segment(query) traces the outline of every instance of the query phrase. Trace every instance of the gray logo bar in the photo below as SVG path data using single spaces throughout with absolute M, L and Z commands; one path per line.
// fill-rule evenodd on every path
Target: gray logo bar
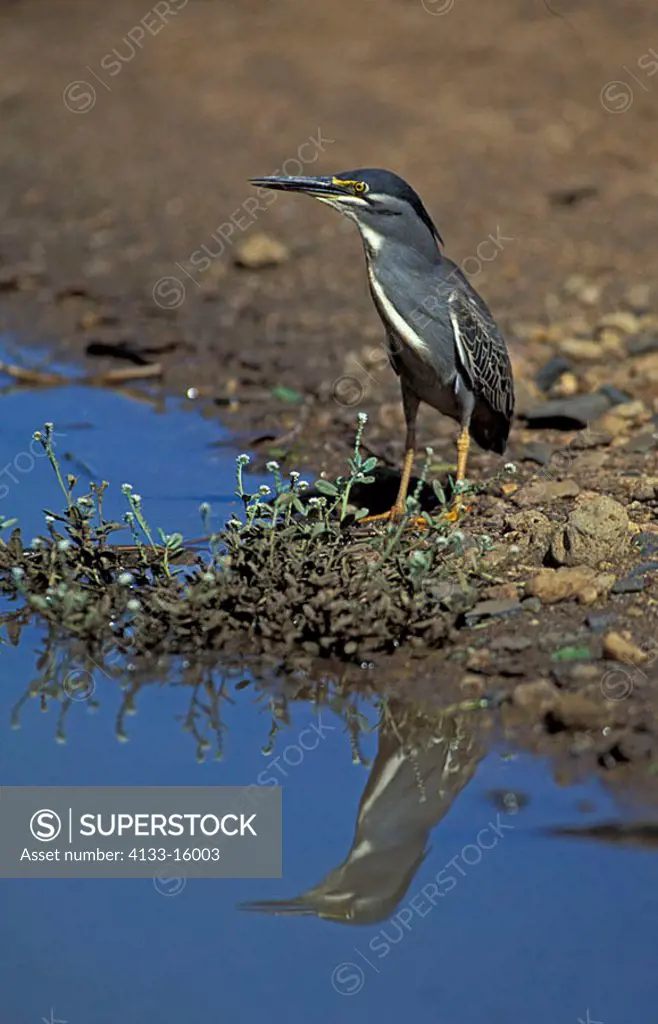
M 256 801 L 252 787 L 3 787 L 0 803 L 0 878 L 151 878 L 162 895 L 180 894 L 187 878 L 280 878 L 282 874 L 282 821 L 281 788 L 259 787 Z

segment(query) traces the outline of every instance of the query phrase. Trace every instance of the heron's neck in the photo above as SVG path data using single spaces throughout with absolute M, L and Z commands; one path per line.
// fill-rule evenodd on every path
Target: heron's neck
M 412 246 L 405 240 L 388 235 L 384 236 L 374 227 L 368 224 L 358 223 L 358 227 L 361 235 L 368 263 L 376 265 L 379 259 L 398 259 L 404 263 L 410 262 L 435 266 L 442 261 L 443 256 L 434 238 L 430 232 L 420 234 Z

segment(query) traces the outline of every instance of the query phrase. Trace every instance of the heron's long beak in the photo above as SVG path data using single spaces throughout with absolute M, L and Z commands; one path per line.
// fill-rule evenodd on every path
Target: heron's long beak
M 288 900 L 272 901 L 254 901 L 244 902 L 238 905 L 238 909 L 249 912 L 266 913 L 277 915 L 311 915 L 316 913 L 313 907 L 307 905 L 300 898 L 292 898 Z
M 328 176 L 307 177 L 299 176 L 270 176 L 250 179 L 251 184 L 260 187 L 276 190 L 303 193 L 318 197 L 334 197 L 345 196 L 345 190 L 344 186 L 336 184 L 332 178 Z

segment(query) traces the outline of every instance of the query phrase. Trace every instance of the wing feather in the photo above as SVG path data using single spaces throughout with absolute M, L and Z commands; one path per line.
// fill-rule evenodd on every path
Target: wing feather
M 487 402 L 493 410 L 511 419 L 514 408 L 514 397 L 512 371 L 505 343 L 492 317 L 482 302 L 477 304 L 461 289 L 453 289 L 448 296 L 448 309 L 454 337 L 459 366 L 473 393 Z

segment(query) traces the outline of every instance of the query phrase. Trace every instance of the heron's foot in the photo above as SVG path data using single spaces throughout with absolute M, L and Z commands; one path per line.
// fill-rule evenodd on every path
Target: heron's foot
M 383 513 L 373 515 L 369 515 L 359 520 L 360 523 L 379 522 L 387 521 L 398 522 L 403 518 L 406 510 L 396 503 L 391 509 Z
M 370 515 L 359 520 L 360 523 L 381 522 L 388 521 L 395 524 L 399 524 L 407 515 L 406 507 L 396 504 L 391 509 L 386 512 L 375 515 Z M 427 528 L 427 524 L 424 518 L 415 516 L 410 516 L 406 525 L 407 528 L 414 527 L 419 529 L 423 529 Z

